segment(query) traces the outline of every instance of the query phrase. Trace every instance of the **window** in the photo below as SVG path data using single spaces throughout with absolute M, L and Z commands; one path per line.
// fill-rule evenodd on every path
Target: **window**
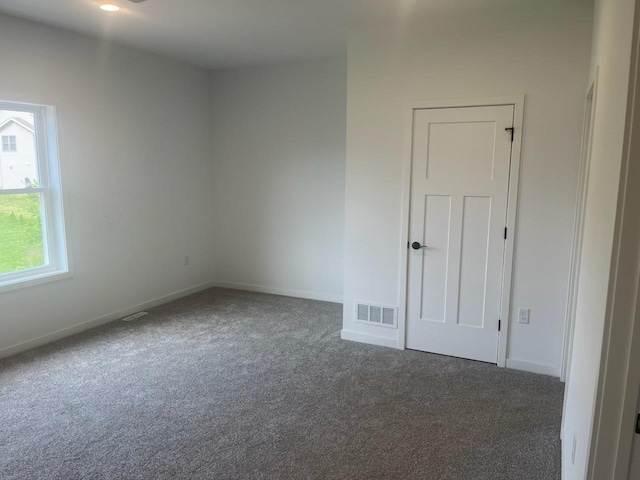
M 14 135 L 3 135 L 2 138 L 2 151 L 5 152 L 16 152 L 17 150 L 16 136 Z
M 57 147 L 57 139 L 54 107 L 0 102 L 0 134 L 2 138 L 2 149 L 0 153 L 0 291 L 32 283 L 39 283 L 68 273 L 68 268 Z M 17 141 L 21 143 L 17 153 Z

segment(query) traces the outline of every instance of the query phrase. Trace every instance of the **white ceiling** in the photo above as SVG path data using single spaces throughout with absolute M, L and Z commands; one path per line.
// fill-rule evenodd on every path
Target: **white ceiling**
M 346 34 L 345 17 L 340 0 L 151 0 L 136 5 L 126 0 L 108 0 L 122 7 L 121 12 L 107 13 L 97 7 L 106 0 L 0 0 L 0 11 L 79 32 L 111 39 L 119 43 L 157 52 L 211 68 L 277 62 L 338 54 L 346 50 Z
M 188 61 L 209 68 L 219 68 L 280 62 L 343 54 L 346 50 L 348 20 L 391 9 L 414 13 L 419 9 L 421 13 L 464 8 L 479 8 L 534 3 L 545 0 L 148 0 L 137 5 L 126 0 L 0 0 L 0 11 L 21 17 L 110 40 Z M 97 7 L 107 1 L 121 5 L 122 11 L 115 13 L 104 12 Z

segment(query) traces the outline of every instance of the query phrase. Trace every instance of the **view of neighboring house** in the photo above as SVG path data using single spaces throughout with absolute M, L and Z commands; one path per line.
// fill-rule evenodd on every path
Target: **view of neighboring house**
M 37 163 L 35 159 L 35 131 L 33 119 L 33 115 L 25 112 L 0 111 L 0 189 L 19 189 L 27 187 L 37 182 Z

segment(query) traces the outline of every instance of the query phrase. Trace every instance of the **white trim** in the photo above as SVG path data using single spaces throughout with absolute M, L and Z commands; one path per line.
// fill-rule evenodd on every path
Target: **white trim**
M 503 268 L 503 282 L 501 308 L 502 329 L 498 334 L 498 348 L 497 363 L 499 367 L 506 367 L 506 362 L 511 303 L 511 289 L 516 226 L 519 179 L 525 99 L 525 95 L 516 96 L 479 98 L 474 99 L 426 100 L 419 100 L 408 102 L 405 108 L 405 132 L 403 162 L 403 182 L 401 234 L 400 269 L 398 292 L 400 303 L 398 314 L 398 327 L 399 331 L 398 348 L 404 349 L 406 344 L 407 292 L 409 225 L 413 122 L 413 111 L 419 109 L 453 108 L 514 105 L 513 126 L 515 130 L 511 153 L 511 167 L 506 225 L 508 229 L 508 237 L 506 241 Z
M 404 135 L 402 165 L 403 163 L 403 171 L 402 178 L 403 184 L 401 214 L 401 239 L 399 255 L 400 259 L 399 263 L 400 267 L 398 293 L 399 303 L 397 325 L 398 323 L 398 348 L 402 349 L 406 349 L 406 332 L 407 312 L 408 304 L 407 300 L 408 290 L 408 268 L 409 254 L 408 250 L 409 242 L 410 209 L 411 205 L 410 197 L 411 193 L 411 175 L 413 144 L 414 111 L 416 108 L 416 103 L 410 102 L 405 105 Z
M 583 123 L 582 145 L 580 162 L 575 214 L 573 238 L 565 315 L 565 321 L 561 367 L 560 380 L 568 386 L 569 382 L 575 327 L 575 317 L 577 305 L 577 298 L 580 274 L 580 267 L 586 209 L 586 205 L 591 159 L 591 151 L 595 119 L 599 69 L 596 65 L 595 74 L 590 80 L 585 97 L 585 116 Z M 565 391 L 563 402 L 563 411 L 561 425 L 561 438 L 564 438 L 565 421 L 567 417 L 566 413 L 568 396 Z M 587 106 L 591 95 L 591 117 L 587 119 Z M 585 135 L 590 135 L 589 144 L 585 142 Z
M 471 98 L 434 99 L 412 100 L 405 105 L 412 109 L 439 109 L 460 108 L 473 107 L 494 106 L 515 105 L 519 103 L 524 103 L 524 95 L 518 95 L 514 96 L 483 97 Z
M 68 271 L 53 270 L 49 269 L 33 268 L 35 269 L 24 270 L 20 271 L 21 275 L 11 280 L 0 282 L 0 294 L 16 290 L 40 285 L 51 282 L 72 278 L 73 275 Z M 26 275 L 27 272 L 32 272 L 32 275 Z
M 573 240 L 565 316 L 565 323 L 560 377 L 563 382 L 568 382 L 571 355 L 573 344 L 573 336 L 575 328 L 575 318 L 583 238 L 584 222 L 586 211 L 586 203 L 590 170 L 590 164 L 594 124 L 595 120 L 598 80 L 599 68 L 596 68 L 595 75 L 586 93 L 582 140 L 582 148 L 580 160 L 576 198 Z M 592 109 L 588 110 L 589 101 Z
M 16 189 L 6 189 L 0 190 L 0 195 L 12 195 L 16 194 L 37 193 L 43 193 L 47 191 L 48 189 L 43 188 L 39 188 L 25 187 L 26 188 Z
M 349 330 L 343 330 L 341 332 L 341 339 L 351 341 L 385 347 L 396 348 L 396 349 L 400 348 L 398 339 L 380 336 Z
M 20 105 L 20 111 L 28 111 L 35 114 L 43 105 L 42 103 L 35 103 L 30 101 L 10 100 L 6 100 L 0 99 L 0 110 L 15 110 L 16 104 Z
M 516 233 L 516 226 L 518 206 L 518 196 L 521 160 L 521 152 L 522 146 L 525 96 L 514 98 L 514 136 L 511 153 L 511 169 L 509 183 L 509 192 L 507 206 L 507 217 L 506 222 L 508 230 L 503 263 L 503 280 L 501 306 L 502 329 L 498 334 L 499 341 L 498 350 L 498 366 L 506 367 L 509 333 L 511 318 L 511 303 L 514 255 Z
M 535 363 L 522 360 L 514 359 L 506 359 L 506 368 L 530 372 L 533 373 L 547 375 L 559 378 L 560 374 L 560 368 L 556 366 Z
M 249 284 L 224 281 L 213 281 L 212 285 L 217 287 L 238 290 L 262 293 L 299 298 L 337 303 L 343 304 L 343 297 L 339 295 L 324 293 L 318 293 L 314 292 L 293 290 Z
M 212 282 L 207 282 L 202 284 L 172 293 L 101 317 L 74 325 L 12 346 L 6 347 L 0 350 L 0 359 L 14 355 L 67 337 L 128 316 L 134 313 L 161 305 L 178 299 L 213 287 Z

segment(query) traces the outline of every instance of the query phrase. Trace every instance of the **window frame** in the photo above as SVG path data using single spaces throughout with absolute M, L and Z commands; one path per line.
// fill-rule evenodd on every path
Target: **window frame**
M 2 135 L 2 152 L 5 153 L 16 153 L 17 151 L 17 136 L 15 135 Z M 8 139 L 7 144 L 6 142 L 7 148 L 5 148 L 5 147 L 5 138 Z M 13 138 L 13 142 L 11 142 L 12 137 Z
M 0 195 L 40 193 L 40 210 L 42 221 L 42 231 L 45 265 L 0 274 L 0 293 L 6 291 L 38 284 L 70 276 L 69 260 L 66 237 L 58 143 L 55 107 L 51 106 L 0 100 L 0 110 L 9 110 L 29 112 L 34 114 L 35 144 L 38 178 L 38 187 L 29 187 L 0 190 Z

